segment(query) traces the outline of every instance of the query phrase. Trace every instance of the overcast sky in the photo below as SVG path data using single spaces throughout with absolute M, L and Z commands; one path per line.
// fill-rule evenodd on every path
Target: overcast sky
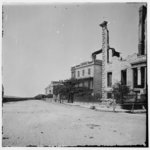
M 44 88 L 52 81 L 63 80 L 71 77 L 70 67 L 85 61 L 91 61 L 91 53 L 101 48 L 102 46 L 102 28 L 98 25 L 105 20 L 108 21 L 108 27 L 110 34 L 110 46 L 113 47 L 124 56 L 134 53 L 138 51 L 138 27 L 139 15 L 138 13 L 139 7 L 143 4 L 139 3 L 130 4 L 122 3 L 107 3 L 109 4 L 101 3 L 80 3 L 60 4 L 52 3 L 40 5 L 35 4 L 21 5 L 4 5 L 4 19 L 3 24 L 4 34 L 2 44 L 2 49 L 3 81 L 2 79 L 5 91 L 5 95 L 18 96 L 34 96 L 40 93 L 44 93 Z

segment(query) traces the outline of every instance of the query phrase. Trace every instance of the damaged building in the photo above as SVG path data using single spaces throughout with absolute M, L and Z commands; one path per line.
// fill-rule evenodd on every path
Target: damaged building
M 146 6 L 141 6 L 139 10 L 139 39 L 138 44 L 139 42 L 138 49 L 138 53 L 136 53 L 127 57 L 126 59 L 122 59 L 119 54 L 115 49 L 110 47 L 109 42 L 109 33 L 107 25 L 107 22 L 105 21 L 101 24 L 100 25 L 102 29 L 102 47 L 101 51 L 99 51 L 102 55 L 102 99 L 112 98 L 112 87 L 116 82 L 120 82 L 125 85 L 129 86 L 134 92 L 138 93 L 139 97 L 142 94 L 146 94 L 147 84 L 147 61 L 146 57 L 147 49 L 146 42 L 147 44 L 146 33 L 147 28 L 146 26 L 147 22 L 146 11 Z
M 90 62 L 81 63 L 80 65 L 75 66 L 71 68 L 72 78 L 78 79 L 80 82 L 80 86 L 84 86 L 88 87 L 93 90 L 93 94 L 99 93 L 101 96 L 102 100 L 109 99 L 107 98 L 112 98 L 112 87 L 115 83 L 120 82 L 121 82 L 121 84 L 129 86 L 134 92 L 138 93 L 139 98 L 141 94 L 146 94 L 147 92 L 147 9 L 144 5 L 140 7 L 139 12 L 139 27 L 138 25 L 139 35 L 138 48 L 137 53 L 130 55 L 126 58 L 124 58 L 120 57 L 120 52 L 114 48 L 110 46 L 109 41 L 109 31 L 107 25 L 107 21 L 105 21 L 99 25 L 102 29 L 102 48 L 99 50 L 92 53 L 92 61 Z M 96 57 L 98 54 L 102 55 L 102 60 L 97 60 Z

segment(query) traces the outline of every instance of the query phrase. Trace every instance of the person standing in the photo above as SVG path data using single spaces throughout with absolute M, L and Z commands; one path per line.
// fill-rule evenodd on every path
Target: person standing
M 116 99 L 114 98 L 114 94 L 112 94 L 112 100 L 113 112 L 115 112 L 116 106 Z

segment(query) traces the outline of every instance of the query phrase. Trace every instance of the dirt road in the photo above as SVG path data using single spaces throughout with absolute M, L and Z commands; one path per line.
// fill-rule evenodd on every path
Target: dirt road
M 3 128 L 3 133 L 2 146 L 61 146 L 94 145 L 100 146 L 105 145 L 109 146 L 112 145 L 131 145 L 144 144 L 146 136 L 146 115 L 144 114 L 113 113 L 109 112 L 101 112 L 89 109 L 76 106 L 71 106 L 63 104 L 55 103 L 49 103 L 44 101 L 32 100 L 31 101 L 13 102 L 3 104 L 3 116 L 2 120 Z

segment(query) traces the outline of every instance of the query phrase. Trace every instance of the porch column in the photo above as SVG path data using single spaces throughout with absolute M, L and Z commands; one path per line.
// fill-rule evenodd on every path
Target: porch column
M 136 69 L 138 70 L 138 74 L 137 78 L 138 78 L 137 84 L 140 85 L 141 85 L 141 68 L 139 67 Z
M 144 83 L 145 87 L 143 88 L 147 88 L 147 67 L 144 67 L 145 74 L 145 78 Z

